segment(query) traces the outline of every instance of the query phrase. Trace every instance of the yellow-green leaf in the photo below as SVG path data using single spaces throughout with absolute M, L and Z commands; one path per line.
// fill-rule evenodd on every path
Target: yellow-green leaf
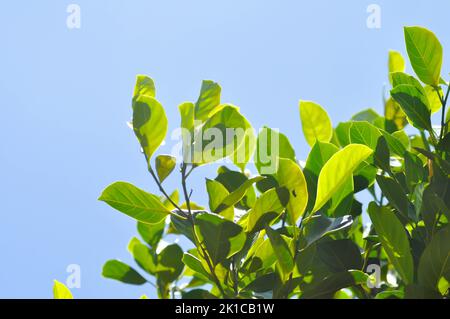
M 428 85 L 423 88 L 427 97 L 429 103 L 428 107 L 432 114 L 437 112 L 442 106 L 441 99 L 440 100 L 439 96 L 440 95 L 443 99 L 444 94 L 442 89 L 440 86 L 438 90 L 439 91 L 439 95 L 437 94 L 436 89 L 431 86 Z
M 54 299 L 73 299 L 73 296 L 70 290 L 62 283 L 56 280 L 54 280 L 53 291 L 53 295 Z
M 219 212 L 216 211 L 225 198 L 230 194 L 228 190 L 219 182 L 215 180 L 206 179 L 206 187 L 209 199 L 209 207 L 211 211 L 219 213 L 227 219 L 232 221 L 234 217 L 234 207 L 227 207 L 223 209 Z
M 221 87 L 216 83 L 210 80 L 204 80 L 202 83 L 200 94 L 198 99 L 195 105 L 195 119 L 202 121 L 206 120 L 210 114 L 214 109 L 220 105 Z
M 132 123 L 134 132 L 140 143 L 146 157 L 148 164 L 151 157 L 155 151 L 162 143 L 166 135 L 168 127 L 168 121 L 164 110 L 161 104 L 155 98 L 145 95 L 139 95 L 133 102 L 133 118 Z
M 172 156 L 168 155 L 160 155 L 156 157 L 155 162 L 156 169 L 158 177 L 161 183 L 168 177 L 175 167 L 176 165 L 176 158 Z
M 398 72 L 404 72 L 405 70 L 405 62 L 403 57 L 400 52 L 392 50 L 389 51 L 388 64 L 388 69 L 389 73 Z
M 396 126 L 399 130 L 403 129 L 408 123 L 406 115 L 403 111 L 400 106 L 394 99 L 390 98 L 386 101 L 385 107 L 385 111 L 384 114 L 386 119 L 394 122 Z
M 156 96 L 156 92 L 155 85 L 153 79 L 145 75 L 137 75 L 136 82 L 133 95 L 134 98 L 140 95 L 145 95 L 153 98 Z
M 181 118 L 181 128 L 191 131 L 194 127 L 194 109 L 195 107 L 193 103 L 189 102 L 186 102 L 179 105 L 179 111 Z
M 326 163 L 321 170 L 318 181 L 317 196 L 313 211 L 319 210 L 348 179 L 359 165 L 362 162 L 366 159 L 373 153 L 372 149 L 364 145 L 358 144 L 351 144 L 334 154 Z
M 278 172 L 277 170 L 276 178 L 280 187 L 285 187 L 289 192 L 289 201 L 287 205 L 287 210 L 291 223 L 295 224 L 299 217 L 303 216 L 308 200 L 308 192 L 305 177 L 299 165 L 290 159 L 280 158 L 278 164 Z
M 216 112 L 207 120 L 203 126 L 197 133 L 194 138 L 192 163 L 199 165 L 210 163 L 229 156 L 232 156 L 244 141 L 245 135 L 235 134 L 239 130 L 245 130 L 248 123 L 243 115 L 239 113 L 238 108 L 232 105 L 225 105 L 221 110 Z
M 152 224 L 156 224 L 165 218 L 170 212 L 161 202 L 159 197 L 140 189 L 131 184 L 124 182 L 116 182 L 107 187 L 98 199 L 107 203 L 107 204 L 125 214 L 141 222 Z
M 281 214 L 285 208 L 281 202 L 276 188 L 272 188 L 266 192 L 261 195 L 256 201 L 252 209 L 248 212 L 247 231 L 252 232 L 260 230 L 263 228 L 265 223 L 268 223 Z
M 299 109 L 303 132 L 306 140 L 310 146 L 314 145 L 316 141 L 327 142 L 331 140 L 333 134 L 333 130 L 331 121 L 326 111 L 319 105 L 313 102 L 305 101 L 300 101 Z
M 421 27 L 405 27 L 404 30 L 406 46 L 411 64 L 416 74 L 423 83 L 434 86 L 438 85 L 440 81 L 440 77 L 443 55 L 443 48 L 439 41 L 433 32 Z

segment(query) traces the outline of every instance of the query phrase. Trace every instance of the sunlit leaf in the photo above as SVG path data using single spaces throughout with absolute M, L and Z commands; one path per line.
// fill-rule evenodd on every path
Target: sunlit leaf
M 254 185 L 253 184 L 265 178 L 261 176 L 258 176 L 247 180 L 242 184 L 234 191 L 226 196 L 222 200 L 219 204 L 214 210 L 214 212 L 219 213 L 228 208 L 238 203 L 244 197 L 248 190 L 250 188 Z
M 430 31 L 421 27 L 405 27 L 404 30 L 406 46 L 409 58 L 412 66 L 419 79 L 426 84 L 437 86 L 440 80 L 440 75 L 442 63 L 443 51 L 441 44 L 435 35 Z
M 406 115 L 403 111 L 400 106 L 394 99 L 390 98 L 386 101 L 385 108 L 385 118 L 394 122 L 398 130 L 399 129 L 403 129 L 408 123 Z
M 352 175 L 354 171 L 360 164 L 363 161 L 373 153 L 373 150 L 364 145 L 356 144 L 351 144 L 339 151 L 330 158 L 321 170 L 318 181 L 318 187 L 316 200 L 313 211 L 319 210 L 347 180 Z
M 313 102 L 305 101 L 300 101 L 299 107 L 300 111 L 300 115 L 302 126 L 303 132 L 306 140 L 310 146 L 313 146 L 316 141 L 327 142 L 331 140 L 333 132 L 331 121 L 326 111 L 319 105 Z
M 168 127 L 168 121 L 164 110 L 161 104 L 155 98 L 145 95 L 138 95 L 133 102 L 133 116 L 132 123 L 135 134 L 139 141 L 148 162 L 155 151 L 162 143 L 166 135 Z
M 285 135 L 267 127 L 264 127 L 259 133 L 257 141 L 255 157 L 255 165 L 258 171 L 262 175 L 275 174 L 277 165 L 278 158 L 287 158 L 296 161 L 295 152 L 291 144 Z
M 206 181 L 206 187 L 209 199 L 209 206 L 211 211 L 219 213 L 227 219 L 232 221 L 234 217 L 234 209 L 232 205 L 225 207 L 219 212 L 217 210 L 225 198 L 230 194 L 223 184 L 217 181 L 208 179 Z
M 153 224 L 158 223 L 166 217 L 170 212 L 161 202 L 159 197 L 144 191 L 131 184 L 124 182 L 116 182 L 107 187 L 98 199 L 107 203 L 107 204 L 121 212 L 139 221 L 145 223 Z
M 265 223 L 269 223 L 283 212 L 284 208 L 285 208 L 279 197 L 279 189 L 273 188 L 262 194 L 256 201 L 252 209 L 249 211 L 248 215 L 247 232 L 253 232 L 263 229 Z
M 298 219 L 303 215 L 308 201 L 308 191 L 306 181 L 303 173 L 298 164 L 296 164 L 293 160 L 280 158 L 279 160 L 278 169 L 276 176 L 279 186 L 280 187 L 285 187 L 289 192 L 289 201 L 287 205 L 287 209 L 291 223 L 295 224 Z
M 56 280 L 54 280 L 53 291 L 53 298 L 56 299 L 73 299 L 73 296 L 71 292 L 67 287 L 67 286 L 60 282 Z
M 136 97 L 140 95 L 144 95 L 155 98 L 156 92 L 155 85 L 153 79 L 145 75 L 137 75 L 136 82 L 134 90 L 133 97 Z
M 388 64 L 388 70 L 389 74 L 390 74 L 394 72 L 404 72 L 405 70 L 405 62 L 403 56 L 397 51 L 391 50 L 389 51 Z M 389 78 L 392 85 L 392 80 L 390 76 Z
M 208 80 L 204 80 L 202 83 L 200 94 L 198 99 L 195 105 L 195 119 L 202 121 L 206 120 L 212 111 L 220 105 L 221 87 L 216 83 L 212 81 Z
M 156 270 L 156 266 L 154 258 L 148 247 L 140 242 L 137 238 L 132 238 L 128 246 L 128 250 L 132 255 L 138 265 L 149 274 L 154 274 Z
M 168 177 L 175 167 L 176 165 L 176 158 L 172 156 L 168 155 L 160 155 L 156 157 L 155 162 L 156 169 L 158 177 L 161 183 Z

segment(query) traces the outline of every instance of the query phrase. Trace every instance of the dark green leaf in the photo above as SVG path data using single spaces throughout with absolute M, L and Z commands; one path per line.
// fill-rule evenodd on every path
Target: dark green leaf
M 368 211 L 374 227 L 377 233 L 390 262 L 391 262 L 405 283 L 408 284 L 413 282 L 414 269 L 410 246 L 406 232 L 401 223 L 392 211 L 385 207 L 378 207 L 374 202 L 370 202 Z
M 136 285 L 140 285 L 144 284 L 148 281 L 139 274 L 139 273 L 129 266 L 122 262 L 117 260 L 108 260 L 103 267 L 102 275 L 106 278 L 108 278 L 120 281 L 124 283 Z

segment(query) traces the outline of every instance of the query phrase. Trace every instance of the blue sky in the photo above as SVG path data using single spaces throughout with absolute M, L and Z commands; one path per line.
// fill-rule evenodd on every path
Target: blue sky
M 434 31 L 446 49 L 450 49 L 450 35 L 448 31 L 449 1 L 365 1 L 361 0 L 333 1 L 245 1 L 167 0 L 163 1 L 77 0 L 43 0 L 39 1 L 11 1 L 2 3 L 0 13 L 0 119 L 0 178 L 0 297 L 51 298 L 52 279 L 66 281 L 68 264 L 78 264 L 81 268 L 81 288 L 72 291 L 77 298 L 138 298 L 143 292 L 152 295 L 152 286 L 134 287 L 103 279 L 100 271 L 105 260 L 116 258 L 132 263 L 126 248 L 129 239 L 136 234 L 134 221 L 96 200 L 102 189 L 115 180 L 126 180 L 155 193 L 157 189 L 146 172 L 145 164 L 134 136 L 125 123 L 130 117 L 130 101 L 136 73 L 148 74 L 156 80 L 158 98 L 166 108 L 171 130 L 179 124 L 177 106 L 180 102 L 196 99 L 202 79 L 213 79 L 222 85 L 223 101 L 238 105 L 256 128 L 266 125 L 279 129 L 289 137 L 300 159 L 306 158 L 309 149 L 302 136 L 298 111 L 298 99 L 313 100 L 326 107 L 336 125 L 363 108 L 373 107 L 381 112 L 382 87 L 387 81 L 387 51 L 392 48 L 405 53 L 402 26 L 407 25 L 423 25 Z M 199 168 L 192 176 L 191 184 L 196 201 L 206 204 L 204 177 L 214 177 L 215 166 Z M 381 29 L 370 29 L 366 27 L 367 6 L 373 3 L 381 6 Z M 71 2 L 81 6 L 81 29 L 68 29 L 66 8 Z M 444 60 L 443 75 L 450 70 L 449 60 Z M 169 190 L 177 185 L 172 177 L 167 183 Z

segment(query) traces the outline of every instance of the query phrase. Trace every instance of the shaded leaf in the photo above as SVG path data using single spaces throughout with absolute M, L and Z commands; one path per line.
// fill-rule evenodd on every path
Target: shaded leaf
M 410 249 L 410 246 L 406 232 L 401 223 L 395 215 L 395 214 L 385 207 L 378 207 L 374 202 L 370 202 L 368 210 L 369 214 L 371 220 L 389 260 L 393 265 L 405 283 L 406 284 L 412 283 L 413 279 L 414 271 L 413 261 Z

